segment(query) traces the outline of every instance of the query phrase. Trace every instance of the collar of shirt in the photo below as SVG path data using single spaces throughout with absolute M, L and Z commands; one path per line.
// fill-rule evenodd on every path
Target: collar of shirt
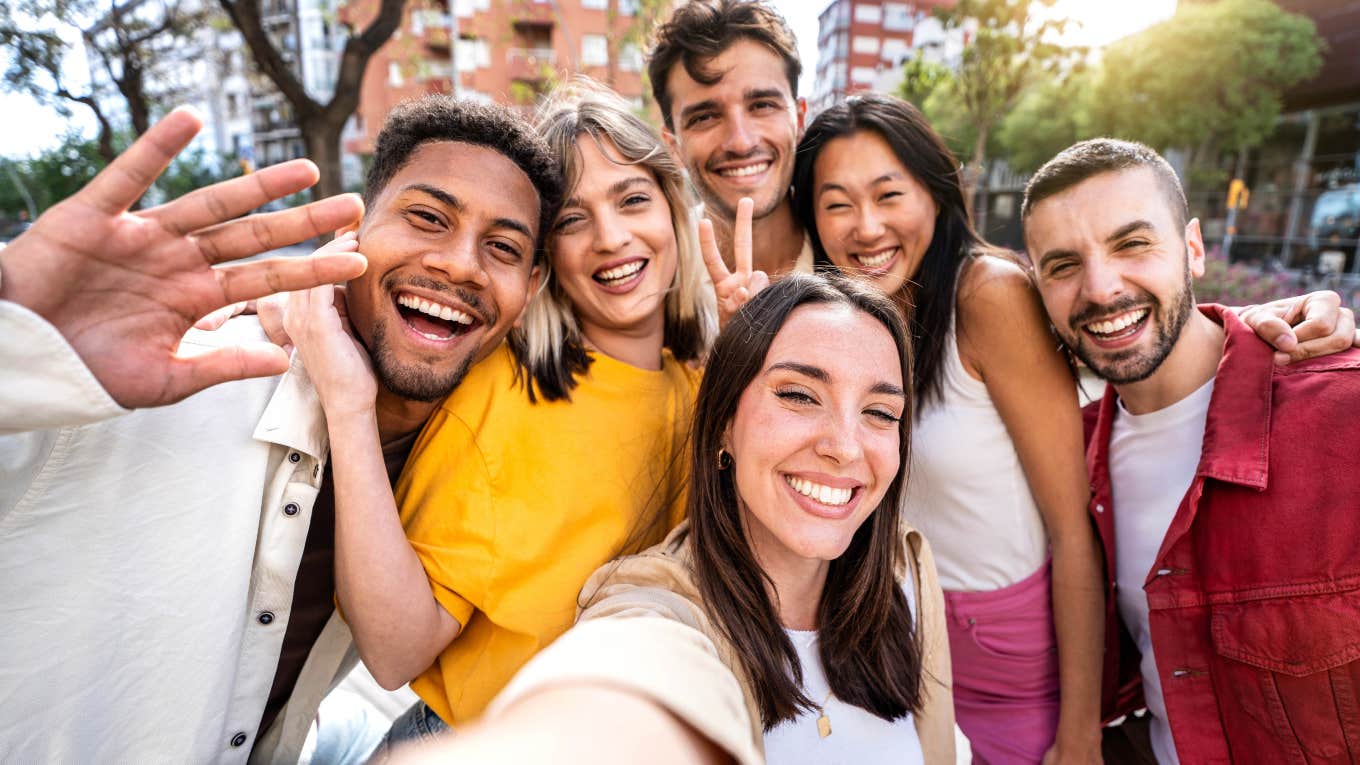
M 282 377 L 253 433 L 253 438 L 260 441 L 277 444 L 299 451 L 320 460 L 328 448 L 328 437 L 325 418 L 319 397 L 298 355 L 294 354 L 289 370 Z

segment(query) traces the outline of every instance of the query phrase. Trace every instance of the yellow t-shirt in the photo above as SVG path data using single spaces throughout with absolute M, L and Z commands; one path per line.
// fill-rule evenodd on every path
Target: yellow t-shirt
M 424 567 L 438 602 L 463 625 L 461 633 L 410 686 L 444 720 L 453 726 L 477 716 L 523 664 L 573 624 L 580 589 L 595 569 L 625 551 L 635 552 L 661 540 L 682 517 L 688 474 L 688 438 L 700 374 L 666 353 L 661 371 L 642 370 L 599 353 L 566 401 L 530 403 L 527 393 L 514 379 L 514 358 L 504 345 L 472 370 L 423 428 L 397 486 L 396 496 L 405 530 Z

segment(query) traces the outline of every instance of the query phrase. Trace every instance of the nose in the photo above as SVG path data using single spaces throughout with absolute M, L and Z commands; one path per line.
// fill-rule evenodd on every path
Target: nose
M 481 243 L 473 232 L 458 232 L 451 241 L 445 240 L 436 248 L 429 250 L 422 256 L 422 264 L 428 269 L 442 274 L 452 282 L 486 288 L 489 284 L 489 277 L 486 271 Z
M 748 155 L 757 148 L 759 142 L 758 137 L 744 111 L 739 111 L 729 116 L 727 123 L 728 128 L 725 138 L 723 148 L 725 152 L 740 156 Z
M 860 205 L 853 233 L 855 240 L 860 243 L 867 244 L 874 242 L 882 236 L 884 229 L 882 218 L 874 206 L 869 204 Z
M 824 422 L 823 429 L 815 448 L 816 453 L 833 461 L 838 465 L 851 464 L 863 458 L 863 447 L 860 439 L 857 411 L 843 413 L 828 413 Z
M 1110 302 L 1123 292 L 1123 282 L 1119 271 L 1103 257 L 1090 257 L 1083 260 L 1082 267 L 1082 280 L 1081 284 L 1084 298 L 1091 303 L 1101 304 Z
M 598 253 L 612 253 L 623 249 L 632 239 L 631 232 L 621 219 L 618 214 L 611 210 L 595 216 L 593 248 Z

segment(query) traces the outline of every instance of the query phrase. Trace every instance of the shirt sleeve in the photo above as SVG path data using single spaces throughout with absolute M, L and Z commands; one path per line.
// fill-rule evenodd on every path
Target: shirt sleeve
M 420 560 L 439 604 L 465 628 L 476 609 L 475 605 L 487 592 L 494 563 L 494 519 L 489 511 L 493 505 L 489 475 L 478 445 L 465 424 L 441 408 L 434 414 L 414 446 L 398 484 L 396 498 L 407 537 Z
M 119 416 L 130 411 L 118 405 L 102 387 L 61 333 L 39 315 L 16 303 L 0 300 L 0 370 L 4 370 L 0 377 L 0 435 L 84 425 Z
M 647 609 L 614 609 L 613 615 L 582 621 L 530 661 L 490 705 L 487 716 L 494 716 L 517 701 L 546 688 L 575 684 L 606 685 L 629 691 L 666 709 L 732 756 L 740 765 L 754 765 L 765 762 L 738 679 L 719 657 L 711 640 L 697 629 L 655 613 L 647 614 Z

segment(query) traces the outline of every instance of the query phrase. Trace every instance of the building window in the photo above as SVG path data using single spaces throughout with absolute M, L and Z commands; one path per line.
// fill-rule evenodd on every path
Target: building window
M 909 58 L 911 54 L 911 48 L 904 40 L 898 39 L 888 39 L 883 41 L 881 59 L 895 66 L 899 65 Z
M 608 39 L 602 35 L 587 35 L 582 36 L 582 42 L 581 65 L 586 66 L 606 66 L 609 62 Z
M 911 6 L 904 3 L 887 2 L 883 4 L 883 29 L 891 31 L 911 31 L 915 25 L 915 17 Z
M 583 9 L 608 10 L 608 0 L 582 0 L 581 5 Z
M 644 61 L 642 52 L 636 44 L 630 42 L 623 45 L 620 50 L 619 55 L 619 67 L 624 71 L 638 72 L 642 70 Z
M 619 15 L 624 16 L 635 16 L 638 11 L 638 0 L 618 0 L 617 6 Z
M 875 55 L 879 53 L 880 42 L 878 37 L 858 35 L 853 38 L 852 47 L 853 52 L 857 53 Z
M 879 24 L 882 19 L 882 7 L 878 5 L 856 5 L 854 9 L 854 19 L 856 22 L 869 24 Z
M 404 84 L 404 80 L 399 62 L 394 61 L 390 61 L 388 77 L 390 86 L 395 87 L 400 87 Z
M 851 79 L 855 84 L 870 85 L 874 83 L 877 78 L 878 73 L 876 69 L 871 67 L 854 67 L 850 73 Z

